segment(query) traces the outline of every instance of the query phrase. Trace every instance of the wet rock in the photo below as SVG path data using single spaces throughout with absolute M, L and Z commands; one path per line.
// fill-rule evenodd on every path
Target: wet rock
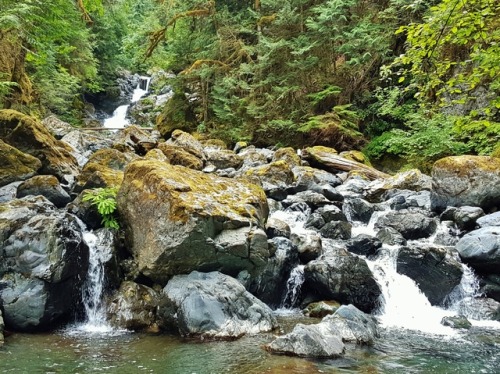
M 456 286 L 460 284 L 463 272 L 462 265 L 450 249 L 442 247 L 418 244 L 400 248 L 397 260 L 397 272 L 405 275 L 414 280 L 432 305 L 442 305 L 446 298 Z
M 287 195 L 287 187 L 293 183 L 293 174 L 289 165 L 284 161 L 278 161 L 247 169 L 242 176 L 255 184 L 260 184 L 268 196 L 277 200 L 283 200 Z
M 381 229 L 387 227 L 393 228 L 402 234 L 402 235 L 406 240 L 424 238 L 428 237 L 434 233 L 437 227 L 437 219 L 428 217 L 427 212 L 419 210 L 402 210 L 400 211 L 390 211 L 386 214 L 378 218 L 375 224 L 375 229 Z
M 52 135 L 40 122 L 33 118 L 13 110 L 0 110 L 0 139 L 11 146 L 40 160 L 42 164 L 41 169 L 38 171 L 43 174 L 54 175 L 63 183 L 72 186 L 79 172 L 77 160 L 72 154 L 72 149 L 65 143 L 55 139 Z
M 35 175 L 42 165 L 40 160 L 28 154 L 24 153 L 0 140 L 0 187 L 7 185 L 13 182 L 25 180 Z
M 297 249 L 290 240 L 282 237 L 276 237 L 269 240 L 269 246 L 270 250 L 273 254 L 269 259 L 266 265 L 259 270 L 257 274 L 250 274 L 247 272 L 246 280 L 243 284 L 247 290 L 271 307 L 276 308 L 281 306 L 284 292 L 287 287 L 287 283 L 291 270 L 299 263 L 298 253 Z M 241 273 L 238 278 L 242 277 Z
M 321 236 L 313 231 L 308 232 L 294 233 L 291 236 L 292 243 L 296 246 L 299 254 L 300 261 L 303 263 L 307 263 L 319 257 L 322 253 L 322 245 Z
M 491 320 L 500 321 L 500 302 L 494 300 L 490 298 L 465 298 L 459 302 L 456 306 L 463 314 L 468 316 L 470 319 L 479 320 Z
M 432 168 L 433 188 L 433 207 L 436 209 L 442 209 L 448 206 L 473 206 L 480 207 L 487 211 L 496 205 L 500 203 L 500 159 L 487 156 L 470 156 L 467 155 L 447 157 L 436 161 Z
M 333 299 L 345 304 L 351 303 L 361 310 L 368 312 L 373 311 L 377 305 L 378 298 L 381 293 L 380 289 L 367 265 L 365 260 L 345 252 L 336 256 L 330 255 L 327 257 L 312 261 L 307 264 L 305 268 L 305 282 L 303 287 L 303 291 L 313 294 L 317 300 Z
M 396 189 L 402 190 L 421 191 L 430 191 L 432 187 L 432 178 L 415 169 L 404 172 L 399 173 L 391 177 L 382 179 L 378 179 L 370 183 L 370 184 L 367 188 L 366 195 L 366 199 L 371 202 L 382 202 L 382 196 L 388 191 Z
M 304 202 L 308 204 L 312 210 L 318 209 L 316 208 L 332 203 L 325 196 L 316 192 L 310 191 L 304 191 L 298 193 L 294 195 L 290 195 L 285 199 L 282 202 L 285 207 L 289 206 L 295 203 Z
M 199 158 L 187 151 L 181 147 L 176 146 L 166 143 L 161 143 L 157 146 L 163 153 L 167 158 L 170 164 L 184 166 L 184 167 L 196 170 L 202 170 L 204 165 L 203 160 Z
M 431 210 L 432 203 L 431 202 L 431 191 L 422 191 L 418 192 L 406 190 L 389 190 L 383 195 L 382 200 L 385 200 L 391 209 L 398 210 L 409 209 L 414 208 L 418 208 L 429 211 Z
M 270 218 L 267 220 L 266 227 L 266 233 L 269 238 L 273 238 L 275 237 L 282 236 L 280 237 L 290 238 L 291 232 L 290 226 L 285 222 L 281 220 L 274 218 Z
M 485 276 L 480 279 L 480 292 L 487 297 L 495 300 L 500 302 L 500 275 L 491 274 Z
M 369 235 L 361 234 L 349 239 L 346 243 L 346 247 L 349 252 L 369 257 L 377 254 L 379 250 L 382 246 L 382 241 L 375 237 Z
M 476 225 L 476 221 L 484 215 L 484 211 L 479 207 L 463 206 L 458 208 L 454 207 L 449 207 L 441 214 L 440 219 L 444 221 L 448 220 L 455 222 L 457 226 L 460 230 L 469 231 L 474 229 Z
M 17 190 L 18 186 L 23 182 L 20 181 L 18 182 L 14 182 L 9 184 L 2 187 L 0 187 L 0 203 L 3 203 L 8 202 L 16 198 Z
M 491 226 L 478 229 L 471 232 L 462 237 L 457 244 L 456 248 L 459 253 L 462 260 L 480 272 L 487 273 L 498 273 L 498 268 L 500 265 L 500 228 L 497 226 Z
M 123 129 L 119 133 L 115 138 L 113 144 L 113 148 L 118 150 L 124 153 L 131 152 L 143 156 L 149 151 L 153 149 L 157 146 L 159 139 L 153 136 L 152 133 L 142 129 L 140 127 L 132 125 L 133 126 L 128 126 Z
M 86 131 L 74 130 L 63 137 L 61 141 L 71 146 L 73 150 L 72 151 L 73 156 L 77 159 L 78 165 L 82 167 L 86 164 L 91 155 L 101 149 L 106 148 L 110 148 L 112 145 L 112 141 L 108 138 L 102 137 L 101 135 Z
M 63 189 L 55 176 L 49 175 L 40 175 L 31 178 L 23 182 L 18 186 L 17 193 L 17 197 L 20 198 L 31 195 L 41 195 L 45 197 L 57 207 L 61 208 L 67 205 L 71 200 L 71 199 L 67 192 Z
M 188 275 L 179 275 L 172 278 L 163 290 L 166 301 L 161 311 L 167 319 L 167 323 L 176 327 L 182 336 L 193 336 L 205 338 L 228 339 L 235 339 L 247 334 L 253 334 L 265 331 L 270 331 L 277 327 L 277 322 L 270 308 L 248 292 L 237 280 L 218 272 L 202 273 L 194 271 Z
M 369 222 L 372 215 L 375 210 L 375 206 L 372 204 L 360 198 L 354 198 L 345 200 L 342 207 L 342 211 L 344 212 L 345 216 L 349 217 L 349 221 L 357 221 L 365 223 Z
M 480 228 L 492 226 L 500 226 L 500 212 L 496 212 L 484 216 L 477 219 L 476 223 Z
M 345 347 L 340 337 L 330 331 L 327 324 L 317 324 L 311 325 L 297 324 L 294 328 L 292 332 L 277 338 L 272 342 L 266 346 L 267 350 L 273 353 L 295 356 L 321 358 L 337 358 L 342 356 L 345 351 Z
M 325 219 L 318 213 L 315 212 L 310 215 L 304 225 L 305 228 L 310 229 L 320 230 L 326 223 Z
M 350 223 L 343 221 L 329 221 L 321 228 L 320 232 L 323 237 L 331 239 L 339 239 L 346 240 L 351 238 L 351 232 L 352 226 Z
M 377 232 L 376 237 L 381 240 L 382 244 L 393 245 L 406 245 L 406 239 L 402 236 L 400 232 L 395 229 L 391 227 L 383 227 Z
M 352 178 L 347 180 L 341 185 L 336 188 L 337 192 L 343 195 L 345 199 L 364 198 L 365 190 L 369 183 L 368 181 L 362 178 L 356 177 L 358 178 Z
M 328 315 L 334 314 L 340 306 L 339 302 L 333 301 L 320 301 L 309 304 L 303 311 L 303 314 L 308 317 L 315 318 L 322 318 Z
M 270 255 L 267 245 L 267 238 L 264 231 L 256 228 L 262 227 L 268 214 L 267 200 L 262 189 L 256 185 L 203 173 L 179 166 L 169 165 L 159 161 L 139 160 L 131 163 L 126 169 L 124 180 L 117 197 L 118 207 L 124 226 L 126 239 L 142 274 L 159 283 L 164 283 L 173 275 L 187 273 L 193 270 L 213 271 L 218 270 L 234 275 L 243 270 L 253 271 L 266 263 Z
M 379 336 L 377 322 L 374 317 L 361 311 L 353 305 L 342 305 L 334 314 L 324 318 L 322 322 L 330 325 L 330 329 L 336 332 L 337 335 L 341 336 L 343 342 L 349 342 L 364 345 L 372 345 L 377 337 Z
M 294 177 L 294 181 L 293 185 L 289 189 L 291 194 L 312 189 L 318 186 L 328 185 L 334 187 L 341 185 L 342 181 L 335 175 L 325 171 L 306 166 L 294 166 L 292 170 Z
M 344 199 L 343 195 L 338 192 L 335 188 L 328 184 L 324 184 L 322 185 L 315 185 L 311 186 L 310 190 L 323 196 L 330 201 L 335 202 L 342 202 Z
M 5 322 L 9 329 L 24 331 L 40 330 L 54 328 L 54 324 L 68 316 L 81 298 L 81 284 L 87 271 L 88 257 L 88 248 L 83 239 L 80 225 L 73 215 L 58 210 L 47 200 L 41 196 L 13 200 L 8 203 L 0 204 L 0 294 L 0 305 L 3 310 Z
M 111 298 L 107 308 L 108 321 L 115 327 L 133 330 L 148 330 L 155 329 L 159 323 L 157 312 L 160 305 L 161 296 L 160 293 L 146 286 L 129 281 L 124 281 L 120 287 Z
M 449 316 L 447 317 L 443 317 L 442 321 L 441 322 L 442 325 L 451 327 L 455 329 L 470 329 L 473 325 L 468 321 L 466 317 L 462 316 Z
M 343 211 L 339 208 L 337 206 L 331 205 L 328 205 L 320 207 L 314 212 L 320 215 L 326 221 L 324 222 L 335 221 L 346 221 L 347 223 L 347 218 Z

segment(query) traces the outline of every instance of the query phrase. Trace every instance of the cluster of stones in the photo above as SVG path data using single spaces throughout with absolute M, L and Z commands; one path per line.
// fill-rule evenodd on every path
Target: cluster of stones
M 402 245 L 397 261 L 397 271 L 415 280 L 434 306 L 443 304 L 462 278 L 462 259 L 481 276 L 485 316 L 499 319 L 500 283 L 500 216 L 492 212 L 500 203 L 500 159 L 474 156 L 450 157 L 436 162 L 431 177 L 414 170 L 391 177 L 372 168 L 355 152 L 340 154 L 327 147 L 308 147 L 300 158 L 292 148 L 269 150 L 238 143 L 232 151 L 218 140 L 201 141 L 178 129 L 166 141 L 133 125 L 107 139 L 75 129 L 53 118 L 42 123 L 9 109 L 0 112 L 0 286 L 0 306 L 7 329 L 26 331 L 49 329 L 68 318 L 79 303 L 79 292 L 88 264 L 88 248 L 82 237 L 83 221 L 88 228 L 100 229 L 101 221 L 94 207 L 81 199 L 87 189 L 99 187 L 119 187 L 117 201 L 121 230 L 117 235 L 115 252 L 108 265 L 110 274 L 109 317 L 113 324 L 130 329 L 173 330 L 184 336 L 234 339 L 248 333 L 274 330 L 278 325 L 270 307 L 279 307 L 291 269 L 302 263 L 305 277 L 300 304 L 335 300 L 343 306 L 331 309 L 319 324 L 298 327 L 266 346 L 270 351 L 305 356 L 336 357 L 344 353 L 346 341 L 370 345 L 377 335 L 376 321 L 368 313 L 375 311 L 381 291 L 363 257 L 377 256 L 382 244 Z M 274 211 L 298 212 L 306 216 L 306 230 L 297 234 L 283 221 L 268 216 Z M 376 237 L 352 236 L 352 223 L 367 222 L 380 210 L 389 210 L 375 221 Z M 435 235 L 433 244 L 416 245 L 414 241 Z M 446 223 L 447 230 L 436 231 Z

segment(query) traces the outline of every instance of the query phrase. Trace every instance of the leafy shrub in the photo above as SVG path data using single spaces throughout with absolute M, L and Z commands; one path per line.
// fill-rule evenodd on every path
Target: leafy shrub
M 81 201 L 87 201 L 91 203 L 91 205 L 95 206 L 102 218 L 101 223 L 107 228 L 115 229 L 119 229 L 119 224 L 116 215 L 116 207 L 117 209 L 116 197 L 118 190 L 117 188 L 97 188 L 86 191 Z

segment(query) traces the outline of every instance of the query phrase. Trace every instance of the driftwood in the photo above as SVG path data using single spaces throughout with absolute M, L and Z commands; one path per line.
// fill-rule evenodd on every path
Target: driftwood
M 336 154 L 334 149 L 323 147 L 311 147 L 313 148 L 308 148 L 303 151 L 303 158 L 307 160 L 312 166 L 321 169 L 334 173 L 339 172 L 348 172 L 353 171 L 361 173 L 371 180 L 382 178 L 389 178 L 389 175 L 371 167 L 361 163 L 344 158 Z
M 128 128 L 126 127 L 116 127 L 112 128 L 104 127 L 87 127 L 85 128 L 78 128 L 79 131 L 89 130 L 90 131 L 102 131 L 113 130 L 111 131 L 118 130 L 124 130 Z M 141 130 L 144 130 L 151 131 L 155 129 L 154 127 L 140 127 Z

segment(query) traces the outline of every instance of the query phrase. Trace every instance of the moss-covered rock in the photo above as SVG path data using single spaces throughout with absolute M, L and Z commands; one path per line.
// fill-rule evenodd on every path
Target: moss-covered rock
M 160 114 L 156 120 L 156 126 L 161 135 L 166 139 L 169 138 L 174 130 L 178 129 L 190 132 L 195 130 L 197 126 L 196 117 L 190 104 L 184 93 L 175 93 L 171 99 L 166 102 Z
M 268 207 L 266 197 L 262 189 L 256 185 L 203 173 L 179 166 L 170 165 L 160 161 L 146 160 L 138 160 L 130 163 L 125 172 L 124 180 L 117 197 L 119 212 L 124 224 L 126 238 L 130 245 L 141 273 L 155 281 L 164 284 L 171 276 L 197 270 L 207 271 L 218 270 L 235 275 L 241 270 L 252 270 L 265 264 L 269 255 L 265 233 L 254 227 L 263 227 L 268 214 Z
M 165 142 L 158 145 L 158 149 L 160 149 L 167 158 L 169 162 L 173 165 L 179 165 L 188 168 L 196 170 L 202 170 L 204 165 L 203 161 L 199 158 L 188 152 L 182 148 Z
M 276 151 L 273 157 L 273 161 L 279 161 L 281 160 L 287 162 L 291 167 L 300 166 L 301 164 L 301 160 L 299 156 L 296 151 L 292 148 L 291 147 L 287 147 L 285 148 L 281 148 Z
M 55 175 L 62 182 L 72 185 L 79 171 L 77 160 L 72 154 L 73 151 L 69 145 L 61 141 L 55 139 L 53 135 L 36 119 L 13 110 L 0 110 L 0 139 L 21 151 L 37 158 L 43 163 L 39 173 L 50 175 Z
M 34 196 L 41 195 L 45 197 L 57 207 L 63 207 L 71 201 L 69 194 L 62 188 L 57 178 L 51 175 L 38 175 L 40 176 L 35 176 L 23 182 L 18 186 L 17 193 L 17 197 L 20 198 L 32 195 Z
M 389 175 L 379 171 L 365 164 L 342 157 L 338 155 L 335 149 L 322 146 L 315 146 L 304 149 L 303 157 L 310 162 L 311 166 L 326 170 L 333 173 L 357 171 L 370 179 L 385 178 L 389 176 Z
M 128 152 L 133 152 L 139 155 L 145 155 L 149 150 L 153 149 L 157 146 L 158 140 L 146 131 L 137 126 L 127 126 L 124 130 L 120 131 L 113 144 L 113 148 L 125 153 Z
M 242 157 L 238 155 L 233 151 L 225 149 L 208 148 L 205 151 L 207 159 L 207 163 L 214 165 L 218 169 L 223 169 L 232 168 L 237 169 L 242 166 L 243 161 Z
M 93 154 L 83 168 L 81 173 L 78 178 L 77 183 L 74 189 L 76 193 L 85 189 L 105 187 L 119 187 L 123 179 L 123 172 L 127 164 L 138 157 L 134 154 L 127 153 L 123 153 L 115 149 L 101 149 Z
M 24 180 L 33 176 L 41 168 L 42 164 L 39 159 L 22 152 L 0 140 L 0 187 L 15 181 Z
M 478 206 L 487 211 L 500 204 L 500 159 L 487 156 L 473 156 L 465 155 L 448 157 L 438 160 L 433 166 L 431 175 L 433 180 L 432 199 L 433 208 L 440 209 L 450 206 Z
M 500 158 L 500 142 L 498 142 L 496 146 L 494 148 L 491 154 L 491 157 Z
M 340 153 L 339 156 L 352 161 L 358 162 L 364 164 L 368 166 L 372 166 L 369 160 L 366 156 L 366 155 L 359 151 L 353 150 L 349 151 L 345 151 Z
M 290 166 L 287 162 L 281 160 L 278 161 L 248 169 L 243 173 L 242 177 L 255 183 L 261 184 L 264 189 L 269 196 L 283 200 L 286 196 L 286 190 L 294 181 L 294 175 Z
M 367 200 L 374 202 L 378 202 L 383 194 L 388 191 L 394 189 L 417 191 L 430 191 L 432 187 L 432 178 L 422 173 L 417 168 L 403 172 L 399 173 L 391 177 L 376 180 L 370 183 L 366 195 Z
M 166 142 L 168 143 L 181 148 L 198 158 L 204 161 L 206 157 L 203 145 L 192 135 L 186 132 L 179 130 L 175 130 L 172 134 L 170 139 Z

